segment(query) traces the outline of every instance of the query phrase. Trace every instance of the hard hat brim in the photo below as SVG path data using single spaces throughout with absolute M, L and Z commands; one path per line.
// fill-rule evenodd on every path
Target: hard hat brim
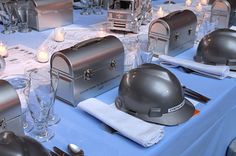
M 176 111 L 164 114 L 160 117 L 150 117 L 146 115 L 143 115 L 139 114 L 136 116 L 146 121 L 159 124 L 170 126 L 172 126 L 180 124 L 186 121 L 191 118 L 194 114 L 195 110 L 195 108 L 191 102 L 189 100 L 185 99 L 185 103 L 183 107 Z

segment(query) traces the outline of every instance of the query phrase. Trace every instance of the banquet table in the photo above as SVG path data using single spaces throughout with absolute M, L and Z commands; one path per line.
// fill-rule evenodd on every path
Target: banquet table
M 55 112 L 61 117 L 61 121 L 57 124 L 50 127 L 55 132 L 55 136 L 49 141 L 43 144 L 46 148 L 51 149 L 54 145 L 66 151 L 68 143 L 73 143 L 81 147 L 84 151 L 86 156 L 128 156 L 132 155 L 139 156 L 224 156 L 228 146 L 232 140 L 236 137 L 236 99 L 236 79 L 232 78 L 226 78 L 222 80 L 215 79 L 194 74 L 185 73 L 175 68 L 167 68 L 176 75 L 180 82 L 189 88 L 190 88 L 212 99 L 206 104 L 199 103 L 195 106 L 200 112 L 199 114 L 194 116 L 186 122 L 177 126 L 165 127 L 164 130 L 164 137 L 160 142 L 148 148 L 143 147 L 136 143 L 124 137 L 118 133 L 109 133 L 101 122 L 95 118 L 79 109 L 73 107 L 61 101 L 56 100 L 55 105 Z M 44 41 L 53 30 L 49 30 L 41 32 L 32 31 L 28 33 L 17 33 L 6 35 L 0 34 L 0 41 L 7 42 L 8 45 L 22 44 L 34 49 L 37 49 L 40 44 Z M 74 11 L 74 24 L 68 27 L 83 27 L 105 21 L 106 19 L 106 14 L 100 15 L 80 16 L 78 11 Z M 117 87 L 95 98 L 112 105 L 118 93 L 118 89 Z M 194 47 L 177 56 L 178 58 L 192 59 L 197 49 L 197 44 Z

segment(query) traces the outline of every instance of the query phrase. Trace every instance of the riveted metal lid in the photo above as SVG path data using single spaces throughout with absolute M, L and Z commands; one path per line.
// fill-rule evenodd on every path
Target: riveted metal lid
M 16 90 L 10 84 L 10 83 L 4 80 L 0 80 L 0 119 L 5 119 L 7 121 L 15 118 L 21 115 L 21 106 L 20 101 L 17 94 Z
M 176 11 L 171 13 L 166 16 L 161 18 L 161 20 L 165 21 L 168 25 L 169 26 L 171 31 L 177 29 L 179 29 L 183 27 L 183 25 L 189 25 L 193 23 L 196 23 L 197 22 L 197 18 L 193 11 L 189 10 L 178 10 L 180 11 Z
M 158 32 L 158 34 L 161 34 L 166 36 L 170 36 L 170 32 L 176 30 L 183 28 L 183 26 L 187 25 L 191 25 L 192 24 L 197 23 L 197 18 L 195 14 L 190 10 L 180 10 L 171 13 L 164 17 L 157 19 L 152 22 L 151 23 L 149 27 L 149 34 L 152 33 Z
M 70 0 L 31 0 L 34 4 L 36 7 L 41 7 L 54 4 L 54 5 L 58 5 L 60 3 L 68 3 L 68 2 L 72 3 L 72 1 Z
M 231 11 L 231 7 L 229 2 L 225 0 L 223 1 L 215 1 L 212 6 L 212 10 L 226 11 L 229 12 Z

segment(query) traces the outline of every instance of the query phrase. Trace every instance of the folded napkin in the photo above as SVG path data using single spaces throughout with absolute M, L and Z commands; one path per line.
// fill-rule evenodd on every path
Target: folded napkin
M 159 61 L 163 64 L 167 64 L 172 65 L 175 67 L 181 66 L 192 70 L 198 73 L 212 77 L 220 79 L 224 79 L 225 77 L 229 76 L 230 70 L 231 69 L 227 66 L 216 66 L 203 64 L 195 62 L 191 60 L 189 60 L 173 57 L 164 55 L 160 55 L 159 57 Z
M 164 126 L 161 126 L 156 124 L 152 124 L 139 119 L 132 116 L 119 110 L 113 105 L 109 105 L 98 100 L 93 98 L 90 98 L 90 99 L 83 101 L 78 104 L 78 107 L 95 117 L 119 132 L 119 133 L 132 140 L 145 147 L 148 147 L 153 145 L 158 142 L 163 138 L 164 134 Z

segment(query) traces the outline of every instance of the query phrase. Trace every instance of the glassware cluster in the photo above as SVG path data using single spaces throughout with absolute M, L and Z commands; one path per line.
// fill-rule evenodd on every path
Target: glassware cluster
M 30 30 L 28 27 L 28 14 L 29 8 L 27 2 L 28 4 L 28 0 L 1 0 L 0 3 L 0 21 L 1 21 L 3 25 L 3 29 L 2 33 L 6 34 L 10 34 L 16 32 L 29 32 Z
M 29 111 L 31 116 L 34 123 L 34 129 L 28 133 L 31 136 L 37 140 L 41 142 L 44 142 L 50 140 L 54 135 L 53 131 L 47 127 L 59 122 L 60 118 L 54 114 L 53 106 L 55 101 L 55 96 L 57 88 L 58 80 L 58 75 L 54 74 L 51 74 L 51 72 L 49 68 L 38 68 L 40 69 L 36 69 L 29 71 L 28 76 L 29 74 L 29 87 L 27 87 L 24 91 L 25 96 L 27 100 Z
M 80 14 L 83 15 L 89 15 L 93 13 L 94 14 L 99 15 L 103 14 L 102 9 L 102 1 L 100 0 L 81 0 L 82 10 Z

